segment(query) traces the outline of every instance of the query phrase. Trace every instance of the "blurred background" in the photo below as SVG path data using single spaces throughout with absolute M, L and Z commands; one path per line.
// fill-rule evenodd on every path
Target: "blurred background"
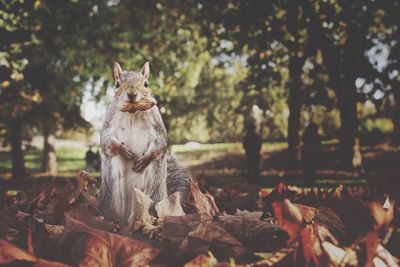
M 70 0 L 47 1 L 39 0 L 0 0 L 0 172 L 1 180 L 16 181 L 45 176 L 74 177 L 77 169 L 87 169 L 88 156 L 98 159 L 99 132 L 107 106 L 112 101 L 115 89 L 111 71 L 114 61 L 118 61 L 123 69 L 139 71 L 146 60 L 150 62 L 150 85 L 166 124 L 173 150 L 180 154 L 195 176 L 215 185 L 246 181 L 246 169 L 242 141 L 248 124 L 254 125 L 256 134 L 262 139 L 259 184 L 272 185 L 281 179 L 300 185 L 304 178 L 304 132 L 309 125 L 315 124 L 322 148 L 316 153 L 316 183 L 362 183 L 396 178 L 400 173 L 400 43 L 400 1 L 368 0 L 275 0 L 167 1 L 145 0 L 130 1 Z M 93 173 L 99 175 L 98 166 L 90 166 Z

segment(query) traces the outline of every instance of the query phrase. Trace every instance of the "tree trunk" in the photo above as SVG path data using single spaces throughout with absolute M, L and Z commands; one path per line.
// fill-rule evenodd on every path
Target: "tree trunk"
M 25 176 L 26 172 L 25 171 L 25 166 L 24 157 L 22 149 L 21 125 L 21 120 L 13 118 L 9 120 L 8 125 L 8 129 L 9 139 L 11 147 L 12 172 L 12 179 L 15 181 L 22 180 Z
M 290 59 L 289 66 L 290 79 L 289 90 L 288 104 L 289 108 L 288 129 L 288 144 L 289 160 L 290 166 L 295 168 L 299 166 L 300 158 L 300 136 L 299 132 L 300 130 L 301 108 L 302 101 L 301 98 L 301 86 L 302 82 L 301 77 L 302 71 L 302 67 L 304 63 L 304 59 L 293 55 Z
M 364 51 L 361 48 L 366 46 L 365 39 L 367 28 L 360 29 L 358 28 L 349 28 L 347 31 L 347 40 L 344 46 L 335 45 L 333 41 L 327 37 L 326 31 L 323 27 L 319 15 L 309 1 L 303 1 L 301 2 L 305 12 L 310 19 L 313 27 L 311 33 L 315 42 L 319 45 L 324 59 L 325 66 L 329 75 L 330 82 L 337 96 L 341 122 L 340 131 L 340 159 L 342 167 L 346 169 L 353 169 L 353 163 L 361 164 L 361 156 L 359 144 L 356 144 L 358 128 L 357 113 L 356 107 L 357 101 L 357 95 L 354 83 L 356 76 L 356 65 L 360 55 L 354 51 Z M 345 9 L 347 18 L 351 17 L 350 10 Z
M 346 87 L 342 89 L 337 91 L 338 103 L 340 115 L 340 123 L 341 121 L 339 138 L 340 142 L 340 153 L 339 157 L 341 162 L 341 167 L 349 170 L 353 169 L 354 165 L 359 165 L 361 160 L 359 157 L 361 157 L 359 145 L 356 145 L 357 131 L 358 122 L 357 118 L 356 101 L 356 92 L 353 84 L 348 83 Z
M 53 176 L 57 174 L 57 163 L 54 144 L 55 143 L 55 139 L 54 135 L 50 133 L 49 128 L 48 130 L 46 126 L 43 126 L 43 140 L 44 138 L 43 153 L 41 171 Z

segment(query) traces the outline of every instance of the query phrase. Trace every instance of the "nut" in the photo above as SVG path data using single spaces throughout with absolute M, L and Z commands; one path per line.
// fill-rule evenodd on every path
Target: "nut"
M 137 111 L 144 111 L 149 109 L 155 105 L 157 104 L 157 102 L 154 97 L 148 95 L 144 97 L 140 100 L 141 101 L 135 102 L 125 101 L 120 104 L 120 110 L 123 112 L 135 113 Z

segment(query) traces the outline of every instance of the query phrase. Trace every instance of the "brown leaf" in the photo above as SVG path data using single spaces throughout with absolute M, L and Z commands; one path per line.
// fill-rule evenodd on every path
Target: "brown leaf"
M 6 264 L 15 260 L 26 261 L 32 262 L 36 262 L 37 258 L 33 255 L 11 244 L 0 239 L 0 264 Z
M 203 255 L 198 255 L 197 257 L 193 259 L 189 262 L 184 265 L 184 267 L 205 267 L 214 266 L 218 263 L 216 258 L 211 254 L 210 252 L 208 256 L 201 254 Z
M 57 267 L 68 266 L 61 263 L 47 261 L 47 260 L 37 258 L 37 257 L 30 253 L 17 247 L 14 245 L 0 239 L 0 264 L 7 264 L 11 263 L 15 261 L 25 261 L 35 263 L 33 266 L 40 267 L 53 266 Z
M 51 194 L 55 187 L 55 182 L 53 179 L 52 182 L 46 185 L 46 187 L 42 190 L 40 194 L 29 202 L 29 204 L 34 204 L 40 209 L 45 209 Z
M 211 196 L 208 192 L 205 194 L 202 193 L 199 188 L 197 182 L 192 180 L 190 183 L 191 192 L 193 196 L 194 201 L 194 205 L 199 213 L 205 213 L 209 215 L 209 216 L 213 216 L 219 213 L 219 210 L 215 203 L 213 196 Z
M 181 244 L 180 249 L 188 249 L 192 250 L 196 248 L 196 246 L 203 246 L 205 245 L 214 247 L 216 253 L 231 257 L 236 256 L 243 254 L 246 250 L 242 244 L 230 234 L 216 224 L 212 220 L 207 220 L 200 223 L 193 231 L 189 232 L 187 238 Z
M 317 209 L 313 207 L 308 206 L 299 204 L 294 204 L 299 210 L 305 222 L 309 223 L 310 222 L 314 219 L 317 213 Z
M 45 222 L 44 226 L 48 233 L 55 235 L 62 234 L 64 231 L 64 226 L 60 225 L 56 225 L 46 224 Z
M 131 224 L 134 231 L 135 231 L 142 227 L 148 227 L 151 229 L 144 229 L 146 231 L 154 228 L 152 227 L 156 220 L 156 218 L 149 213 L 150 208 L 153 204 L 152 199 L 141 191 L 135 188 L 134 187 L 135 194 L 133 194 L 132 205 L 132 212 L 128 220 L 130 226 Z
M 328 241 L 334 244 L 334 245 L 338 245 L 339 242 L 338 241 L 326 227 L 322 225 L 317 225 L 316 229 L 318 238 L 320 242 Z
M 78 170 L 76 175 L 76 179 L 77 185 L 80 191 L 82 192 L 86 191 L 87 186 L 90 180 L 95 179 L 91 177 L 90 174 L 85 171 L 82 170 Z
M 176 192 L 172 194 L 167 198 L 157 203 L 156 202 L 155 209 L 159 220 L 164 220 L 165 216 L 178 216 L 185 215 L 185 214 L 180 203 L 180 192 Z
M 320 266 L 320 259 L 322 255 L 321 245 L 315 232 L 316 232 L 317 225 L 308 225 L 307 227 L 303 227 L 300 232 L 301 243 L 303 251 L 303 255 L 305 263 L 305 266 Z M 310 265 L 311 261 L 314 264 Z
M 303 221 L 302 215 L 299 209 L 287 199 L 282 200 L 284 201 L 276 201 L 272 203 L 273 207 L 273 210 L 279 226 L 285 231 L 287 232 L 290 238 L 287 242 L 292 242 L 298 235 L 302 226 L 302 219 Z
M 48 204 L 46 208 L 47 212 L 46 217 L 45 219 L 46 223 L 55 224 L 61 224 L 64 216 L 64 214 L 70 207 L 68 200 L 67 194 L 69 193 L 63 191 L 61 192 L 57 192 L 53 194 L 53 196 Z
M 67 213 L 69 216 L 74 218 L 86 224 L 91 227 L 93 227 L 97 229 L 111 232 L 115 232 L 119 229 L 119 225 L 110 221 L 104 220 L 104 218 L 102 217 L 97 216 L 97 217 L 92 214 L 91 214 L 89 210 L 81 206 L 78 206 L 71 210 Z
M 298 246 L 298 243 L 294 243 L 288 244 L 284 247 L 278 250 L 273 252 L 273 253 L 266 256 L 262 260 L 255 262 L 257 263 L 252 264 L 252 266 L 264 266 L 262 267 L 269 266 L 286 266 L 281 262 L 283 261 L 290 256 L 292 257 L 295 253 L 296 250 Z M 262 257 L 264 256 L 260 255 L 262 253 L 257 253 L 257 255 Z M 291 264 L 294 260 L 290 260 Z
M 199 225 L 202 221 L 211 220 L 211 218 L 206 214 L 187 214 L 189 215 L 177 216 L 165 216 L 163 225 L 162 238 L 170 240 L 173 243 L 179 243 L 185 239 L 189 232 Z
M 106 232 L 92 228 L 85 224 L 67 215 L 65 216 L 65 231 L 60 244 L 69 248 L 70 259 L 74 265 L 91 266 L 144 266 L 157 255 L 159 251 L 155 248 L 146 243 L 129 238 Z
M 237 239 L 248 248 L 257 251 L 274 251 L 286 244 L 287 235 L 277 226 L 266 221 L 260 219 L 262 212 L 252 212 L 242 211 L 244 212 L 239 212 L 234 215 L 229 215 L 219 216 L 217 222 L 220 227 L 221 227 Z M 264 241 L 268 240 L 268 242 Z
M 394 214 L 394 205 L 390 205 L 390 207 L 386 210 L 384 209 L 380 203 L 373 201 L 371 202 L 370 202 L 368 206 L 370 209 L 372 217 L 375 219 L 375 223 L 376 223 L 375 227 L 376 229 L 380 229 L 382 227 L 389 225 L 392 220 L 393 220 Z

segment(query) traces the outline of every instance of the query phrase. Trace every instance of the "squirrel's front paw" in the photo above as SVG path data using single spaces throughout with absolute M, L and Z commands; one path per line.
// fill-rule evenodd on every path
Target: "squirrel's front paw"
M 152 157 L 149 155 L 145 155 L 135 162 L 132 169 L 136 172 L 141 172 L 149 165 L 152 160 Z
M 119 149 L 119 153 L 124 159 L 129 160 L 136 160 L 137 158 L 137 156 L 130 150 L 128 146 L 123 143 L 121 143 Z

